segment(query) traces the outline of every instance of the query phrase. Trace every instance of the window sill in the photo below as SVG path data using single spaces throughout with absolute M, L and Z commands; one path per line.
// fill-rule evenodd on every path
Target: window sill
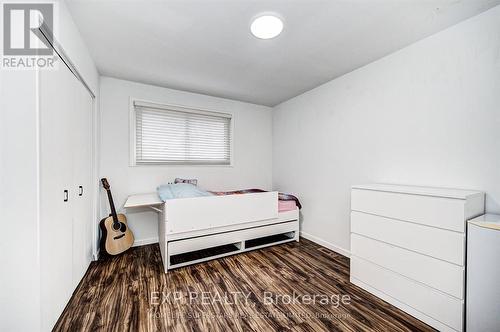
M 195 168 L 204 167 L 208 167 L 212 168 L 216 167 L 223 168 L 233 168 L 234 164 L 221 165 L 213 164 L 180 164 L 174 163 L 170 164 L 166 163 L 165 164 L 157 163 L 151 163 L 149 164 L 129 164 L 129 167 L 162 167 L 160 168 L 169 167 L 197 167 Z

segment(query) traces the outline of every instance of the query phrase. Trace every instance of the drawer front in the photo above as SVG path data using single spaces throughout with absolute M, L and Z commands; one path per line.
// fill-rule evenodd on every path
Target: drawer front
M 352 189 L 351 198 L 351 206 L 352 210 L 369 213 L 381 216 L 447 229 L 460 232 L 465 232 L 465 200 L 428 196 L 397 193 L 357 189 Z
M 433 288 L 451 295 L 459 299 L 463 299 L 464 291 L 464 268 L 456 265 L 411 251 L 355 234 L 351 234 L 351 250 L 352 254 L 417 281 L 425 284 Z
M 354 211 L 351 211 L 351 232 L 394 245 L 456 264 L 462 266 L 464 265 L 465 251 L 465 234 L 401 221 Z
M 458 331 L 462 331 L 463 314 L 464 306 L 462 301 L 440 292 L 395 273 L 354 256 L 351 259 L 351 277 L 355 278 L 380 291 L 395 299 L 452 328 Z
M 172 255 L 209 248 L 222 245 L 241 242 L 245 240 L 273 235 L 287 232 L 296 231 L 297 227 L 297 222 L 289 222 L 276 224 L 252 228 L 239 231 L 235 231 L 191 238 L 168 242 L 168 254 Z

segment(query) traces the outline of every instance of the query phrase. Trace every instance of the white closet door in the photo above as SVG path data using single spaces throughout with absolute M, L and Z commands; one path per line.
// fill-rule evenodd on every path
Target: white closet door
M 73 188 L 75 191 L 75 198 L 73 202 L 73 285 L 76 287 L 84 275 L 92 258 L 92 227 L 95 223 L 92 222 L 92 200 L 91 179 L 92 173 L 91 144 L 92 140 L 91 136 L 92 130 L 92 100 L 89 94 L 82 84 L 78 84 L 80 85 L 71 92 L 74 94 L 74 102 L 72 110 L 73 130 L 73 147 L 72 151 L 73 165 Z
M 90 175 L 84 175 L 76 180 L 79 170 L 74 167 L 76 161 L 74 159 L 75 151 L 82 152 L 86 159 L 89 159 L 86 151 L 91 145 L 90 139 L 85 144 L 83 131 L 90 131 L 89 124 L 79 122 L 84 118 L 83 113 L 84 108 L 91 115 L 89 98 L 84 101 L 83 93 L 87 93 L 82 85 L 63 63 L 57 58 L 58 70 L 40 71 L 40 198 L 41 204 L 40 217 L 40 262 L 41 284 L 42 332 L 51 330 L 70 298 L 77 283 L 75 278 L 87 268 L 88 263 L 81 259 L 79 253 L 83 254 L 85 245 L 91 246 L 92 240 L 89 234 L 87 242 L 83 237 L 91 230 L 84 230 L 89 219 L 84 217 L 80 217 L 79 213 L 91 213 L 90 203 L 88 210 L 76 203 L 86 201 L 78 196 L 78 187 L 77 182 L 87 186 L 88 190 L 87 194 L 91 192 L 88 184 Z M 64 190 L 68 190 L 68 201 L 64 201 Z M 84 197 L 90 202 L 90 195 Z M 90 161 L 86 169 L 90 169 Z

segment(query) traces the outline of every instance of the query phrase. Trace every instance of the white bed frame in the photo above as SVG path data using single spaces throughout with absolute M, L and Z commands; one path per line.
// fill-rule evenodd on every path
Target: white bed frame
M 262 192 L 245 194 L 174 199 L 162 202 L 156 193 L 129 196 L 124 206 L 125 208 L 148 207 L 158 212 L 158 221 L 159 243 L 165 272 L 175 268 L 278 244 L 294 241 L 299 241 L 299 209 L 278 213 L 278 192 Z M 220 246 L 232 247 L 231 251 L 197 259 L 179 262 L 180 255 L 202 250 L 222 248 Z M 268 238 L 276 235 L 280 235 L 274 238 Z

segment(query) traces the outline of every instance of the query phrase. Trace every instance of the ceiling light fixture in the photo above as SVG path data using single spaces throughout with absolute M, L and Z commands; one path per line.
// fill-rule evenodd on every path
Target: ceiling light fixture
M 273 38 L 277 36 L 282 32 L 283 28 L 283 23 L 281 19 L 275 16 L 269 15 L 262 15 L 264 16 L 257 17 L 252 23 L 250 28 L 253 35 L 258 38 L 263 39 L 269 39 Z

